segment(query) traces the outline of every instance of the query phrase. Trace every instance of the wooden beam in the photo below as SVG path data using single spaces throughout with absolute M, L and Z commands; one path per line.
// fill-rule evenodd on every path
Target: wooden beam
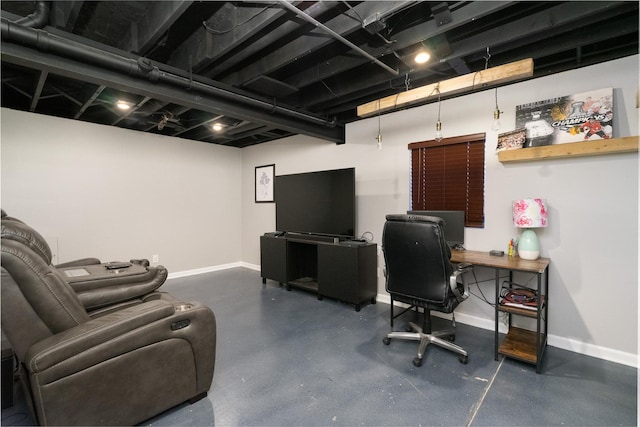
M 430 98 L 437 98 L 438 94 L 443 95 L 449 95 L 500 84 L 533 76 L 533 58 L 523 60 L 467 74 L 432 84 L 413 89 L 357 106 L 357 116 L 362 117 L 367 117 L 375 114 L 409 106 L 426 100 Z

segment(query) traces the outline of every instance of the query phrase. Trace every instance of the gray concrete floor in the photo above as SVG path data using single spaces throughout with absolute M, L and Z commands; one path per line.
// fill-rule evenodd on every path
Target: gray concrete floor
M 469 352 L 469 364 L 461 364 L 456 355 L 434 346 L 428 348 L 422 368 L 415 368 L 412 363 L 417 347 L 417 342 L 393 341 L 387 347 L 381 340 L 389 330 L 389 306 L 385 304 L 366 305 L 357 313 L 352 306 L 328 299 L 320 301 L 312 294 L 299 290 L 287 291 L 272 280 L 263 285 L 257 271 L 238 268 L 171 280 L 162 287 L 180 299 L 201 301 L 212 308 L 217 317 L 218 339 L 214 379 L 208 397 L 192 405 L 181 405 L 142 424 L 156 426 L 386 426 L 604 426 L 637 424 L 637 369 L 551 347 L 547 350 L 541 374 L 536 374 L 534 366 L 507 359 L 493 360 L 493 332 L 458 323 L 456 342 Z M 22 399 L 17 399 L 14 407 L 2 410 L 2 425 L 29 425 L 31 421 Z M 407 319 L 398 318 L 394 329 L 401 330 L 411 314 L 407 313 Z

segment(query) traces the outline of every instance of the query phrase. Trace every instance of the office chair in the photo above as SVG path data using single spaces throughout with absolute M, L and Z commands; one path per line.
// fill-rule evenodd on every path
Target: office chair
M 382 244 L 385 262 L 386 288 L 391 297 L 390 322 L 392 328 L 395 318 L 414 308 L 417 314 L 423 308 L 423 316 L 422 327 L 411 321 L 407 332 L 392 331 L 385 336 L 383 343 L 389 346 L 391 339 L 398 339 L 419 341 L 418 352 L 412 363 L 420 368 L 425 350 L 429 344 L 434 344 L 458 354 L 460 362 L 464 364 L 468 363 L 468 353 L 461 347 L 452 343 L 455 338 L 454 329 L 439 331 L 431 331 L 431 310 L 451 314 L 459 303 L 468 297 L 468 285 L 465 275 L 474 268 L 470 265 L 462 265 L 455 269 L 450 261 L 451 254 L 443 235 L 444 221 L 440 218 L 427 216 L 399 215 L 387 215 L 383 231 Z M 394 317 L 394 300 L 410 305 L 407 309 Z M 455 317 L 451 324 L 455 329 Z
M 194 402 L 205 396 L 212 383 L 216 349 L 216 323 L 214 314 L 209 308 L 197 302 L 181 302 L 169 294 L 156 290 L 166 277 L 166 270 L 147 267 L 144 263 L 130 262 L 128 267 L 115 270 L 107 269 L 113 264 L 74 264 L 72 268 L 81 274 L 76 290 L 69 282 L 77 276 L 65 274 L 67 267 L 57 268 L 51 264 L 51 250 L 40 234 L 23 222 L 3 214 L 1 225 L 1 327 L 15 354 L 23 390 L 34 419 L 39 425 L 135 425 L 186 401 Z

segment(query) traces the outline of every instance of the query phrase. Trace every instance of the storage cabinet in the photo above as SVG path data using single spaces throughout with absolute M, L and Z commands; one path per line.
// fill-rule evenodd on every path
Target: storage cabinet
M 280 239 L 272 237 L 260 236 L 261 260 L 261 275 L 263 279 L 267 277 L 282 284 L 287 282 L 287 268 L 286 257 L 287 243 L 285 239 Z
M 279 236 L 269 233 L 261 237 L 261 273 L 263 284 L 268 279 L 277 281 L 289 290 L 293 287 L 304 289 L 315 293 L 320 300 L 326 297 L 353 304 L 358 312 L 364 303 L 375 303 L 377 292 L 377 244 L 347 241 L 336 242 L 321 236 Z

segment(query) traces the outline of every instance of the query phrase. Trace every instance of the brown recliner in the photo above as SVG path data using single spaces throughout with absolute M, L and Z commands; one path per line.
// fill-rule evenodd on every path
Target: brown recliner
M 27 399 L 36 421 L 41 425 L 131 425 L 139 423 L 185 401 L 195 401 L 205 396 L 211 385 L 214 371 L 216 343 L 216 322 L 212 310 L 196 302 L 181 303 L 167 293 L 156 291 L 166 278 L 166 270 L 162 267 L 147 267 L 144 262 L 119 263 L 121 268 L 106 268 L 114 263 L 98 264 L 92 261 L 84 265 L 82 260 L 57 268 L 51 264 L 51 254 L 45 240 L 29 226 L 3 213 L 1 235 L 1 310 L 2 330 L 9 341 L 19 362 L 20 375 Z

